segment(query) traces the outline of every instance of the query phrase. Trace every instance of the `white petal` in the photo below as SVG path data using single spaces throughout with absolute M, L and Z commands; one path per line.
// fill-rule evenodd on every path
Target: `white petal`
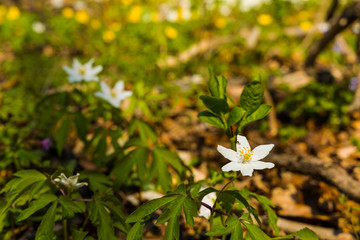
M 103 70 L 101 69 L 103 69 L 101 65 L 97 66 L 89 70 L 89 74 L 96 75 L 101 71 Z
M 251 149 L 247 139 L 245 136 L 237 135 L 237 141 L 239 142 L 239 146 L 242 148 L 247 148 Z
M 109 87 L 105 82 L 101 81 L 100 83 L 101 89 L 104 95 L 107 96 L 111 96 L 111 91 Z
M 253 150 L 252 159 L 252 161 L 257 161 L 266 157 L 272 149 L 274 146 L 274 144 L 269 144 L 267 145 L 261 145 L 257 147 Z
M 270 169 L 274 167 L 275 165 L 276 164 L 269 162 L 257 161 L 253 162 L 253 161 L 248 164 L 249 166 L 250 164 L 252 168 L 257 170 Z
M 238 161 L 237 152 L 234 151 L 234 150 L 226 148 L 222 146 L 218 145 L 217 149 L 223 156 L 231 161 L 236 161 L 236 162 Z
M 78 60 L 76 57 L 73 61 L 73 69 L 75 70 L 82 66 L 82 65 Z
M 124 89 L 124 83 L 123 81 L 119 81 L 115 84 L 114 89 L 117 94 L 121 93 Z
M 240 170 L 242 175 L 245 176 L 252 176 L 253 172 L 253 170 L 252 165 L 248 164 L 242 164 L 242 166 Z
M 205 219 L 209 219 L 211 212 L 209 209 L 204 206 L 201 206 L 199 211 L 199 215 L 198 216 L 202 217 L 200 216 L 207 218 Z
M 228 163 L 221 168 L 221 170 L 225 172 L 234 171 L 238 171 L 242 169 L 243 165 L 244 165 L 246 164 L 235 162 L 232 162 Z
M 90 69 L 91 68 L 94 61 L 93 57 L 92 59 L 91 59 L 85 64 L 83 65 L 87 68 Z

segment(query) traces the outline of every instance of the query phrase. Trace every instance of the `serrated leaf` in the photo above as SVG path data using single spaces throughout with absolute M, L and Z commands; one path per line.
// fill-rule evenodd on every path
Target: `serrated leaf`
M 93 224 L 93 225 L 97 227 L 97 232 L 99 240 L 116 240 L 117 238 L 114 231 L 112 223 L 112 220 L 109 214 L 106 210 L 102 202 L 98 201 L 94 201 L 89 203 L 89 207 L 90 219 Z
M 166 209 L 162 215 L 158 218 L 156 224 L 161 224 L 169 220 L 169 219 L 177 216 L 180 215 L 185 198 L 184 196 L 180 195 L 181 196 L 177 196 L 175 200 L 168 204 L 167 208 Z
M 247 115 L 251 115 L 254 111 L 258 109 L 261 104 L 263 100 L 264 92 L 264 88 L 261 82 L 262 81 L 254 80 L 253 81 L 246 85 L 240 97 L 240 104 L 242 108 L 246 110 L 247 114 Z
M 133 225 L 133 226 L 130 230 L 128 234 L 126 239 L 129 240 L 141 240 L 142 238 L 142 230 L 145 224 L 146 223 L 141 222 L 137 222 L 137 223 Z
M 163 157 L 159 151 L 153 151 L 152 154 L 153 160 L 153 164 L 152 169 L 155 169 L 157 173 L 157 176 L 158 182 L 164 191 L 166 192 L 170 190 L 172 186 L 171 177 L 168 167 Z
M 70 120 L 68 116 L 65 116 L 62 121 L 60 126 L 57 131 L 55 135 L 55 139 L 57 151 L 60 156 L 62 154 L 62 150 L 65 144 L 66 143 L 70 128 Z
M 54 234 L 55 218 L 56 213 L 57 201 L 54 201 L 50 208 L 48 209 L 41 222 L 39 227 L 36 232 L 35 240 L 47 240 L 52 239 Z
M 238 220 L 237 224 L 234 225 L 233 230 L 231 235 L 230 240 L 243 240 L 243 230 L 241 225 L 239 221 Z
M 231 126 L 237 123 L 241 120 L 242 120 L 243 117 L 246 111 L 243 108 L 239 107 L 234 107 L 230 113 L 228 119 L 228 125 Z
M 179 240 L 180 233 L 179 232 L 179 221 L 178 216 L 171 217 L 168 223 L 165 231 L 164 240 Z
M 125 222 L 128 223 L 138 222 L 148 215 L 150 214 L 164 205 L 174 200 L 176 198 L 174 197 L 163 197 L 161 198 L 152 200 L 147 202 L 142 205 L 132 213 L 130 215 L 126 220 Z
M 88 232 L 85 232 L 80 230 L 72 229 L 72 239 L 75 240 L 83 240 L 85 239 Z
M 222 129 L 225 129 L 225 126 L 221 119 L 217 116 L 209 111 L 203 111 L 198 114 L 198 118 L 203 121 L 209 124 Z
M 245 117 L 245 119 L 242 119 L 244 120 L 240 122 L 240 124 L 238 128 L 240 132 L 241 132 L 244 127 L 248 124 L 255 121 L 259 120 L 267 116 L 271 109 L 271 106 L 266 104 L 262 104 L 257 110 L 250 115 Z
M 222 114 L 229 112 L 229 107 L 225 99 L 206 95 L 203 95 L 199 97 L 203 102 L 205 106 L 209 109 L 214 113 L 220 116 Z
M 185 218 L 187 223 L 193 228 L 194 225 L 194 221 L 193 217 L 196 217 L 197 215 L 197 205 L 195 201 L 190 198 L 192 197 L 188 196 L 185 199 L 183 206 L 183 210 L 185 214 Z
M 45 207 L 50 203 L 56 200 L 57 198 L 58 197 L 53 194 L 44 194 L 38 199 L 32 202 L 28 208 L 22 211 L 16 220 L 18 221 L 22 221 L 28 218 L 29 217 L 37 211 L 44 208 Z
M 319 239 L 315 232 L 314 232 L 308 228 L 304 228 L 300 230 L 295 233 L 294 235 L 298 236 L 301 240 L 317 240 Z
M 88 130 L 88 122 L 87 120 L 81 112 L 75 112 L 74 115 L 74 121 L 76 130 L 79 137 L 83 142 L 85 142 L 87 141 L 86 137 Z
M 70 199 L 63 196 L 60 196 L 60 200 L 59 203 L 62 207 L 62 214 L 63 218 L 73 218 L 76 213 L 80 213 L 85 212 L 85 206 L 84 202 L 75 202 L 70 200 Z
M 271 240 L 271 238 L 263 232 L 260 228 L 255 225 L 247 223 L 244 220 L 242 223 L 247 229 L 252 239 L 255 240 L 261 239 L 262 240 Z
M 273 229 L 274 230 L 276 235 L 279 235 L 279 229 L 277 225 L 277 222 L 278 218 L 276 214 L 271 207 L 267 205 L 263 205 L 264 208 L 267 213 L 268 217 L 269 224 Z

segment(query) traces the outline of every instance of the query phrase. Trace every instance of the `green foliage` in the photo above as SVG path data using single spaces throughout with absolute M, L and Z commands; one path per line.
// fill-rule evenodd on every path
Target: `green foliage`
M 216 127 L 223 129 L 230 139 L 237 135 L 243 130 L 246 125 L 263 118 L 270 112 L 272 106 L 265 104 L 260 104 L 263 102 L 264 88 L 261 80 L 254 80 L 246 85 L 240 97 L 240 106 L 236 106 L 234 101 L 226 95 L 227 80 L 224 76 L 218 77 L 215 76 L 212 70 L 210 70 L 209 88 L 212 96 L 205 95 L 199 96 L 205 106 L 209 109 L 198 114 L 199 119 Z M 227 100 L 234 104 L 235 106 L 230 110 Z M 233 126 L 237 125 L 235 132 L 234 133 Z

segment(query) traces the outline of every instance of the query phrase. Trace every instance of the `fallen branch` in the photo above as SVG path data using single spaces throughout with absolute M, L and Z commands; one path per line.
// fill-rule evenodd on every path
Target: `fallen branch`
M 318 178 L 334 186 L 339 190 L 345 194 L 351 199 L 360 202 L 360 182 L 351 177 L 347 171 L 343 168 L 337 164 L 325 162 L 321 159 L 314 157 L 303 157 L 287 154 L 277 154 L 272 156 L 271 161 L 275 163 L 279 167 L 283 167 L 287 170 L 301 173 L 313 176 L 313 177 Z

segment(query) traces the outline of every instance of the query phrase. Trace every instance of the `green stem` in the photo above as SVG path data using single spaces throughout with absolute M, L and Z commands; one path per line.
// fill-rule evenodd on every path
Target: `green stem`
M 65 218 L 63 221 L 64 236 L 64 240 L 67 240 L 68 238 L 67 224 L 67 220 Z

